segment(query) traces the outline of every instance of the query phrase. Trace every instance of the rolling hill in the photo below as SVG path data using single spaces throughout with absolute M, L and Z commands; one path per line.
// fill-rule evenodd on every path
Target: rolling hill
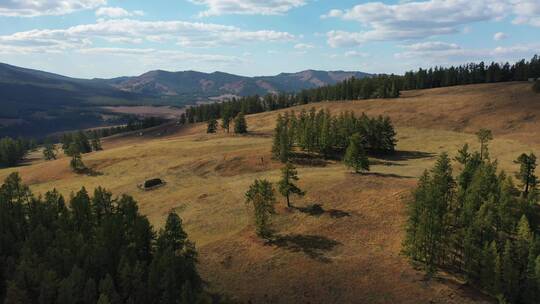
M 221 72 L 205 73 L 190 71 L 178 72 L 152 71 L 136 77 L 122 77 L 110 79 L 78 79 L 41 71 L 23 68 L 0 63 L 0 105 L 2 109 L 0 116 L 0 135 L 36 137 L 42 137 L 55 132 L 94 127 L 125 122 L 125 114 L 102 107 L 109 106 L 154 106 L 165 105 L 182 106 L 208 100 L 215 97 L 237 95 L 241 96 L 282 92 L 291 92 L 337 82 L 350 77 L 365 77 L 370 75 L 359 72 L 342 72 L 306 71 L 297 73 L 263 77 L 244 77 Z
M 39 153 L 34 154 L 26 166 L 0 170 L 0 181 L 12 171 L 18 171 L 36 194 L 55 188 L 66 196 L 84 186 L 91 191 L 100 184 L 118 195 L 126 193 L 134 196 L 139 203 L 141 212 L 148 216 L 154 226 L 161 227 L 168 211 L 173 210 L 181 216 L 191 239 L 195 241 L 199 255 L 199 268 L 210 289 L 232 295 L 243 303 L 494 303 L 456 277 L 443 273 L 428 281 L 422 273 L 412 267 L 401 253 L 406 206 L 410 192 L 415 187 L 417 177 L 434 164 L 436 154 L 446 151 L 453 155 L 463 143 L 469 143 L 472 149 L 479 149 L 474 133 L 481 127 L 493 129 L 495 138 L 490 144 L 490 154 L 508 174 L 514 174 L 518 168 L 512 161 L 522 152 L 540 153 L 540 141 L 537 130 L 540 126 L 540 98 L 531 89 L 529 83 L 508 83 L 473 85 L 404 92 L 402 98 L 319 103 L 295 107 L 296 112 L 313 107 L 327 109 L 335 114 L 344 111 L 390 116 L 396 127 L 398 143 L 396 156 L 384 158 L 372 158 L 372 171 L 364 175 L 354 175 L 339 162 L 330 160 L 314 166 L 298 164 L 299 186 L 308 192 L 304 198 L 294 198 L 293 203 L 299 209 L 287 209 L 281 197 L 273 223 L 275 229 L 287 241 L 279 245 L 268 245 L 255 236 L 250 210 L 244 204 L 244 193 L 255 178 L 266 178 L 273 182 L 278 181 L 281 164 L 271 159 L 272 132 L 277 114 L 285 110 L 247 116 L 250 135 L 238 136 L 222 132 L 212 135 L 206 134 L 206 124 L 180 126 L 169 124 L 134 134 L 118 135 L 104 140 L 104 150 L 83 156 L 85 163 L 99 174 L 88 176 L 74 174 L 69 168 L 69 158 L 63 157 L 47 163 L 39 159 Z M 152 177 L 162 177 L 168 184 L 156 191 L 143 192 L 136 187 L 139 182 Z M 314 204 L 321 204 L 324 213 L 315 215 L 305 210 Z

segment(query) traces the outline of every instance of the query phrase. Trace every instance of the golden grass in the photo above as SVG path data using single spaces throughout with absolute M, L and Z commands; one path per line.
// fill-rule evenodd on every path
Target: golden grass
M 305 207 L 315 203 L 321 204 L 326 213 L 317 216 L 285 208 L 282 198 L 273 224 L 278 233 L 288 237 L 281 246 L 268 246 L 255 237 L 250 219 L 250 210 L 244 203 L 244 193 L 255 178 L 267 178 L 275 182 L 279 177 L 280 164 L 270 160 L 271 136 L 276 112 L 248 116 L 248 123 L 253 135 L 239 136 L 223 134 L 207 135 L 203 124 L 182 128 L 169 126 L 139 135 L 117 136 L 104 142 L 105 151 L 84 155 L 83 161 L 101 176 L 81 176 L 70 172 L 68 157 L 48 162 L 35 161 L 32 165 L 0 170 L 0 180 L 13 170 L 18 172 L 37 194 L 55 188 L 67 195 L 83 186 L 90 190 L 101 184 L 118 195 L 126 193 L 135 197 L 142 211 L 155 226 L 161 226 L 167 212 L 174 210 L 180 214 L 191 239 L 196 242 L 200 255 L 200 270 L 212 290 L 229 292 L 242 302 L 267 303 L 389 303 L 425 303 L 429 301 L 440 303 L 483 302 L 483 298 L 463 287 L 454 279 L 441 279 L 426 283 L 400 254 L 404 217 L 404 201 L 422 171 L 432 166 L 436 155 L 447 150 L 452 156 L 465 141 L 477 148 L 474 132 L 479 127 L 493 128 L 496 138 L 490 145 L 492 157 L 498 159 L 501 168 L 511 173 L 517 169 L 512 161 L 522 152 L 540 152 L 537 128 L 533 133 L 531 128 L 538 125 L 540 110 L 535 99 L 522 92 L 524 83 L 470 86 L 407 92 L 404 99 L 322 103 L 295 108 L 328 108 L 335 113 L 345 110 L 390 115 L 397 126 L 399 154 L 393 158 L 373 159 L 372 174 L 354 175 L 341 164 L 332 160 L 319 167 L 299 166 L 300 186 L 308 192 L 305 198 L 292 200 L 296 206 Z M 150 177 L 162 177 L 168 184 L 156 190 L 145 192 L 136 188 L 137 184 Z M 507 122 L 526 113 L 532 119 L 515 121 L 512 128 L 506 128 Z M 529 111 L 517 106 L 530 104 Z

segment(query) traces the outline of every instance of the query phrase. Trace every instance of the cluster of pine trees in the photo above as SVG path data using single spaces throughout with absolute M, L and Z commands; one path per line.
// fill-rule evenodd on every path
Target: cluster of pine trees
M 427 69 L 420 69 L 416 72 L 412 71 L 405 73 L 400 89 L 404 90 L 432 88 L 459 85 L 500 82 L 517 81 L 526 81 L 531 78 L 540 78 L 540 56 L 536 55 L 529 61 L 522 60 L 513 64 L 507 63 L 502 64 L 493 62 L 488 65 L 483 62 L 477 63 L 472 63 L 455 67 L 438 67 Z
M 94 138 L 96 137 L 101 138 L 111 136 L 116 134 L 128 132 L 145 129 L 160 125 L 168 121 L 162 118 L 156 117 L 147 117 L 142 119 L 134 118 L 130 118 L 127 124 L 123 126 L 118 126 L 106 128 L 102 128 L 90 131 L 89 131 L 87 136 Z
M 102 150 L 100 137 L 93 133 L 89 133 L 82 131 L 71 133 L 66 133 L 62 135 L 61 141 L 61 145 L 63 150 L 66 155 L 71 156 L 78 154 L 84 154 L 89 152 Z M 94 135 L 93 138 L 89 138 L 88 134 Z
M 458 85 L 514 81 L 523 81 L 533 78 L 540 78 L 540 58 L 537 54 L 529 61 L 522 60 L 512 65 L 508 63 L 500 64 L 494 62 L 488 65 L 482 62 L 477 64 L 473 63 L 455 67 L 438 67 L 407 72 L 404 76 L 394 75 L 378 75 L 359 79 L 351 78 L 336 84 L 305 90 L 292 94 L 269 94 L 263 97 L 257 95 L 232 99 L 222 103 L 204 104 L 187 108 L 185 114 L 180 118 L 180 123 L 189 123 L 200 122 L 227 117 L 235 117 L 240 112 L 250 114 L 276 110 L 309 103 L 324 101 L 349 100 L 376 98 L 392 98 L 399 97 L 401 90 L 423 89 Z
M 523 154 L 516 161 L 520 166 L 520 170 L 516 177 L 520 183 L 518 188 L 510 176 L 497 170 L 497 162 L 490 159 L 486 142 L 491 138 L 484 136 L 490 132 L 479 132 L 483 151 L 470 153 L 467 144 L 460 150 L 456 159 L 462 169 L 458 176 L 454 177 L 451 160 L 447 154 L 442 154 L 431 171 L 426 171 L 420 179 L 408 211 L 409 215 L 404 244 L 404 252 L 416 263 L 420 263 L 429 275 L 442 268 L 462 274 L 467 281 L 497 298 L 503 303 L 537 303 L 540 298 L 540 236 L 538 232 L 540 217 L 538 201 L 537 179 L 535 175 L 536 161 L 534 154 Z
M 384 154 L 393 153 L 396 145 L 396 133 L 389 117 L 380 116 L 372 118 L 364 114 L 357 118 L 353 112 L 345 112 L 333 117 L 328 110 L 316 111 L 314 107 L 309 111 L 302 110 L 298 116 L 293 112 L 278 115 L 274 135 L 272 150 L 273 157 L 287 163 L 294 145 L 309 153 L 318 153 L 326 157 L 330 157 L 343 154 L 350 145 L 353 135 L 357 135 L 358 139 L 353 143 L 359 147 L 374 154 Z
M 33 141 L 26 140 L 21 138 L 15 139 L 9 137 L 5 137 L 0 139 L 0 166 L 5 166 L 7 167 L 14 166 L 20 162 L 28 152 L 29 150 L 34 149 L 36 145 Z
M 68 203 L 55 189 L 40 197 L 33 196 L 28 187 L 22 184 L 18 175 L 14 173 L 8 177 L 0 188 L 0 302 L 5 303 L 113 304 L 118 303 L 206 303 L 208 299 L 203 290 L 203 284 L 196 270 L 196 251 L 182 227 L 182 220 L 174 213 L 170 213 L 163 229 L 156 233 L 145 216 L 141 215 L 133 198 L 125 195 L 114 199 L 111 193 L 100 187 L 96 188 L 92 197 L 84 188 L 71 196 Z

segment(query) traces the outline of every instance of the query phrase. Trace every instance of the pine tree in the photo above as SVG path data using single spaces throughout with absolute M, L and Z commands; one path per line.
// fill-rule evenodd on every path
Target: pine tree
M 369 166 L 369 161 L 366 154 L 363 146 L 361 142 L 360 134 L 355 134 L 350 138 L 349 145 L 345 153 L 344 159 L 344 163 L 349 167 L 354 169 L 357 174 L 363 171 L 369 171 L 370 167 Z
M 230 128 L 230 124 L 232 115 L 230 106 L 229 105 L 225 105 L 223 108 L 222 115 L 222 120 L 221 127 L 229 133 Z
M 248 132 L 247 122 L 246 121 L 245 116 L 243 112 L 240 112 L 235 119 L 235 121 L 234 132 L 237 134 L 244 134 Z
M 101 141 L 96 131 L 95 133 L 94 131 L 93 136 L 93 137 L 91 141 L 92 150 L 95 151 L 99 151 L 103 150 L 102 146 Z
M 51 142 L 47 141 L 46 141 L 44 145 L 43 155 L 45 160 L 52 160 L 56 159 L 56 147 Z
M 269 238 L 272 232 L 269 226 L 270 222 L 270 216 L 276 212 L 274 206 L 276 202 L 273 185 L 268 181 L 256 179 L 245 195 L 246 199 L 246 203 L 253 205 L 256 229 L 257 235 L 263 238 Z
M 282 177 L 278 184 L 280 194 L 286 198 L 287 204 L 289 208 L 291 207 L 290 200 L 290 195 L 293 194 L 300 196 L 304 196 L 305 192 L 300 189 L 295 183 L 295 182 L 299 180 L 297 170 L 292 164 L 288 163 L 281 169 Z
M 281 146 L 281 135 L 284 128 L 283 118 L 282 118 L 281 114 L 278 114 L 276 121 L 276 125 L 274 131 L 273 138 L 272 151 L 272 155 L 274 159 L 278 159 L 280 158 Z
M 536 156 L 532 153 L 528 154 L 522 153 L 515 162 L 515 163 L 520 165 L 519 173 L 516 174 L 516 178 L 522 182 L 523 188 L 523 196 L 527 197 L 530 191 L 536 189 L 538 183 L 538 179 L 535 175 L 535 170 L 537 165 L 536 162 Z
M 74 172 L 79 173 L 84 173 L 87 169 L 87 168 L 84 163 L 83 163 L 81 154 L 76 152 L 75 151 L 72 155 L 72 158 L 70 162 L 70 166 Z
M 458 154 L 455 158 L 456 161 L 462 165 L 466 165 L 471 157 L 471 153 L 469 151 L 469 145 L 466 143 L 459 151 L 458 149 Z
M 489 141 L 493 140 L 493 136 L 491 130 L 485 129 L 480 129 L 476 134 L 481 146 L 480 149 L 480 157 L 482 160 L 488 157 L 487 149 L 488 151 L 488 145 Z
M 218 123 L 216 119 L 210 119 L 207 124 L 207 133 L 216 133 L 217 129 Z

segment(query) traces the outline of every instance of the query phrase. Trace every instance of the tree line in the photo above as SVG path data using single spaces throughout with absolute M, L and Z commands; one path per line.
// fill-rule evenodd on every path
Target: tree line
M 536 54 L 530 61 L 522 60 L 513 64 L 508 63 L 471 63 L 459 66 L 439 67 L 406 72 L 403 76 L 399 75 L 376 75 L 359 79 L 355 78 L 350 78 L 336 84 L 323 86 L 318 88 L 308 89 L 295 93 L 268 94 L 264 96 L 251 96 L 235 98 L 218 103 L 203 104 L 189 107 L 180 119 L 181 124 L 207 121 L 211 119 L 230 118 L 235 117 L 239 113 L 250 114 L 276 110 L 315 102 L 365 99 L 376 98 L 394 98 L 399 97 L 401 91 L 407 90 L 443 87 L 459 85 L 515 81 L 525 81 L 531 78 L 540 78 L 540 57 Z
M 518 186 L 510 175 L 497 170 L 497 160 L 490 160 L 488 144 L 492 137 L 489 130 L 481 130 L 478 134 L 481 145 L 481 151 L 470 152 L 468 144 L 460 149 L 455 159 L 461 170 L 454 178 L 452 161 L 446 153 L 440 155 L 434 167 L 422 175 L 408 207 L 408 219 L 403 250 L 415 264 L 420 264 L 429 276 L 433 275 L 439 268 L 460 274 L 471 284 L 498 298 L 501 303 L 537 303 L 540 298 L 540 236 L 538 232 L 540 220 L 538 180 L 535 174 L 536 157 L 533 153 L 520 155 L 516 161 L 521 168 L 515 176 Z
M 10 137 L 5 137 L 0 139 L 0 166 L 10 167 L 16 165 L 21 162 L 26 154 L 31 150 L 36 148 L 37 144 L 33 140 L 29 140 L 21 138 L 14 139 Z
M 67 200 L 54 189 L 43 196 L 35 197 L 17 174 L 12 173 L 0 188 L 0 303 L 11 303 L 110 304 L 119 303 L 210 303 L 212 299 L 204 292 L 203 283 L 196 269 L 197 253 L 183 228 L 181 219 L 174 213 L 169 213 L 164 228 L 155 231 L 146 217 L 140 214 L 135 199 L 126 195 L 116 198 L 108 191 L 100 187 L 96 188 L 92 197 L 84 187 Z
M 394 152 L 396 143 L 396 133 L 389 117 L 380 116 L 371 118 L 364 113 L 357 118 L 353 112 L 344 112 L 334 116 L 327 110 L 318 110 L 314 108 L 308 111 L 303 110 L 297 115 L 292 111 L 283 115 L 278 114 L 273 140 L 272 151 L 273 157 L 285 163 L 289 161 L 293 147 L 297 147 L 301 150 L 310 153 L 317 153 L 325 157 L 341 156 L 348 150 L 355 155 L 367 152 L 375 154 L 389 154 Z M 358 151 L 351 151 L 351 145 Z

